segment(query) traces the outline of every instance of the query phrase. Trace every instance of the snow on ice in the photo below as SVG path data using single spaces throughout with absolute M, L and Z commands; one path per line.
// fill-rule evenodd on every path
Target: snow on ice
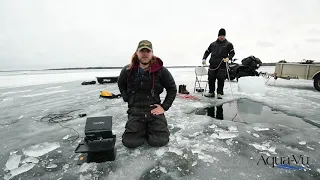
M 25 75 L 17 75 L 0 78 L 1 93 L 0 114 L 0 119 L 5 119 L 6 124 L 0 123 L 0 128 L 6 125 L 11 128 L 1 128 L 0 135 L 8 138 L 3 144 L 4 155 L 1 156 L 0 161 L 6 169 L 4 173 L 4 179 L 33 179 L 35 173 L 40 174 L 38 179 L 118 179 L 237 179 L 241 180 L 265 177 L 272 179 L 315 179 L 320 172 L 319 162 L 311 160 L 320 158 L 317 151 L 320 147 L 319 136 L 319 129 L 305 122 L 297 117 L 304 117 L 315 121 L 320 116 L 319 111 L 319 93 L 314 91 L 308 81 L 286 81 L 278 80 L 273 86 L 262 84 L 260 78 L 250 79 L 243 79 L 238 82 L 226 82 L 223 100 L 203 98 L 200 93 L 194 94 L 202 100 L 187 100 L 177 97 L 172 107 L 166 113 L 171 134 L 169 145 L 159 148 L 152 148 L 145 145 L 134 150 L 129 150 L 121 145 L 121 137 L 126 121 L 127 104 L 120 99 L 113 100 L 99 99 L 99 92 L 104 89 L 118 94 L 117 84 L 81 86 L 81 82 L 85 80 L 93 80 L 97 76 L 117 76 L 120 70 L 78 71 L 60 71 L 50 75 L 43 72 L 36 74 L 30 72 L 28 81 L 24 80 Z M 116 161 L 103 163 L 85 163 L 79 166 L 75 165 L 80 155 L 73 152 L 79 141 L 69 141 L 71 132 L 67 129 L 62 129 L 59 125 L 40 122 L 36 120 L 51 112 L 63 111 L 67 109 L 84 109 L 88 115 L 94 116 L 110 114 L 114 116 L 113 128 L 117 136 L 117 156 Z M 305 154 L 310 156 L 311 168 L 312 172 L 303 174 L 287 170 L 276 170 L 263 165 L 257 167 L 257 160 L 262 154 L 276 156 L 285 156 L 293 154 Z M 169 69 L 175 78 L 177 85 L 186 84 L 188 89 L 192 94 L 194 82 L 190 77 L 194 77 L 194 69 Z M 219 120 L 206 114 L 200 115 L 195 115 L 195 110 L 222 104 L 224 120 Z M 85 117 L 66 122 L 65 126 L 74 128 L 83 136 Z M 251 104 L 237 103 L 243 98 L 250 100 Z M 289 117 L 288 124 L 282 125 L 285 116 Z M 14 155 L 9 153 L 17 146 L 18 150 Z M 248 84 L 252 80 L 258 85 L 254 86 Z M 230 86 L 234 92 L 232 96 Z

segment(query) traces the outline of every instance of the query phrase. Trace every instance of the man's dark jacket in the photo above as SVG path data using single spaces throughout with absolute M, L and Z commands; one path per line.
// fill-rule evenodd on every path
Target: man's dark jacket
M 205 52 L 203 58 L 204 59 L 206 59 L 209 55 L 211 52 L 211 57 L 209 61 L 210 65 L 210 68 L 217 68 L 222 60 L 223 58 L 227 58 L 231 59 L 234 57 L 235 53 L 234 49 L 233 44 L 226 39 L 224 41 L 220 41 L 218 38 L 216 41 L 211 43 L 208 48 Z M 226 63 L 222 62 L 219 68 L 225 69 L 226 67 Z
M 128 113 L 139 113 L 150 112 L 154 107 L 150 107 L 150 105 L 157 104 L 161 105 L 166 112 L 171 106 L 176 97 L 177 89 L 174 79 L 168 69 L 164 67 L 161 59 L 156 57 L 156 61 L 151 66 L 150 70 L 142 73 L 140 72 L 138 63 L 130 68 L 129 65 L 125 66 L 121 71 L 118 81 L 118 86 L 122 97 L 125 102 L 128 102 Z M 167 94 L 163 102 L 161 103 L 160 95 L 166 88 Z

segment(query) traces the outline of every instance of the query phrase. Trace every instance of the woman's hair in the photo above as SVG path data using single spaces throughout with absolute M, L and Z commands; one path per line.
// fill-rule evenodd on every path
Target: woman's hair
M 137 55 L 136 52 L 132 55 L 131 61 L 131 65 L 130 63 L 129 68 L 130 70 L 133 66 L 134 68 L 134 65 L 139 63 L 139 60 Z M 156 58 L 158 58 L 156 56 L 152 56 L 152 58 L 150 64 L 151 65 L 156 62 Z

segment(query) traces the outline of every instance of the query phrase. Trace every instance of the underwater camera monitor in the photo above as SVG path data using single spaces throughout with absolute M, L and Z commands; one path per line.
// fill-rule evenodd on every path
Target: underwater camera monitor
M 87 161 L 87 163 L 94 162 L 99 163 L 109 161 L 114 161 L 116 156 L 116 151 L 115 147 L 116 137 L 112 132 L 112 116 L 104 116 L 100 117 L 88 117 L 86 121 L 85 130 L 85 138 L 80 142 L 75 151 L 75 153 L 83 153 L 79 158 L 78 163 L 80 165 Z

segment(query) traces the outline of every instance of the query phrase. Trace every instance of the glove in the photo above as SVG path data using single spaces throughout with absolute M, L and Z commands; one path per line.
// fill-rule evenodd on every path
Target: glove
M 202 65 L 206 66 L 206 60 L 204 58 L 202 61 Z
M 229 58 L 223 58 L 223 61 L 227 63 L 229 60 Z

